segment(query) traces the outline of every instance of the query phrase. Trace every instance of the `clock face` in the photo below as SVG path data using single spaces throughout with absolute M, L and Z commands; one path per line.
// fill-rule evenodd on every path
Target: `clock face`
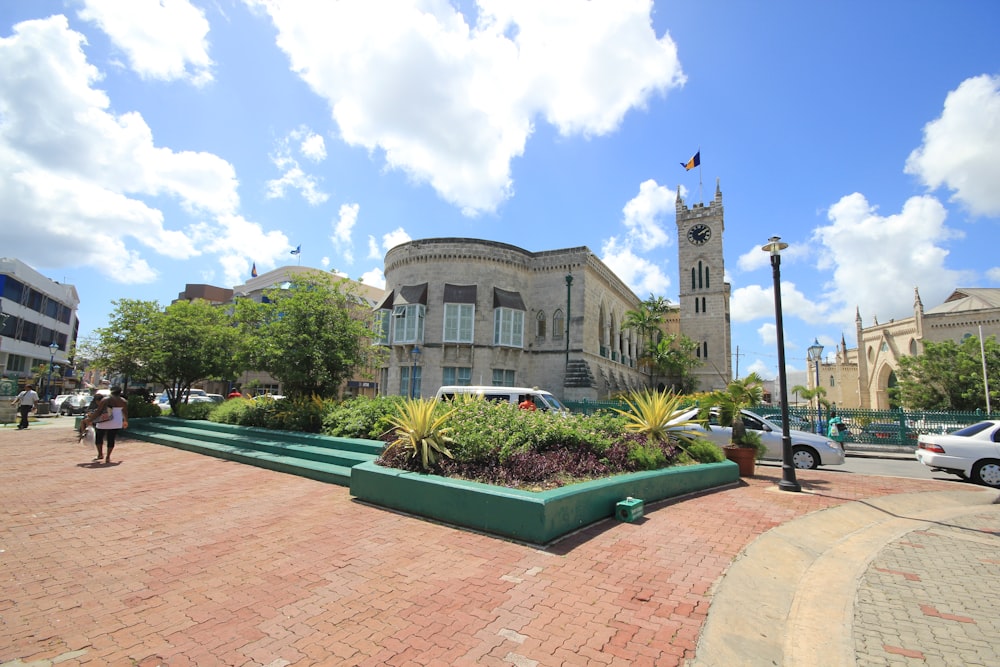
M 711 228 L 704 224 L 696 224 L 689 229 L 687 235 L 689 242 L 695 245 L 702 245 L 710 239 L 712 233 Z

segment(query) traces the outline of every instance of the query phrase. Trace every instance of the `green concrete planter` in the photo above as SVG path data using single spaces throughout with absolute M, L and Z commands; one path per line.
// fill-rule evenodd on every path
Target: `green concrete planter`
M 534 544 L 547 544 L 584 526 L 615 516 L 617 503 L 629 497 L 640 499 L 646 504 L 699 491 L 735 484 L 740 480 L 736 463 L 722 462 L 621 475 L 540 492 L 525 491 L 383 467 L 371 461 L 352 467 L 350 493 L 361 501 L 430 518 L 451 524 Z

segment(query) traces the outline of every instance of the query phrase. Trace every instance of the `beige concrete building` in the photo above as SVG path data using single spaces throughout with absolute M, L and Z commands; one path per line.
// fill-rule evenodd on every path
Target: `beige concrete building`
M 412 241 L 392 248 L 385 256 L 386 291 L 375 310 L 382 326 L 380 342 L 391 351 L 379 381 L 386 394 L 432 397 L 441 385 L 466 384 L 538 386 L 565 400 L 599 399 L 618 392 L 646 387 L 648 377 L 638 369 L 639 341 L 635 332 L 621 328 L 625 312 L 638 308 L 640 299 L 586 247 L 534 252 L 503 243 L 467 238 L 439 238 Z
M 925 312 L 918 290 L 914 290 L 913 317 L 881 323 L 875 317 L 872 326 L 864 327 L 859 311 L 856 316 L 857 348 L 848 349 L 843 338 L 832 360 L 819 363 L 819 383 L 826 391 L 826 398 L 840 407 L 851 408 L 890 409 L 888 389 L 896 384 L 896 374 L 901 356 L 922 354 L 924 341 L 939 342 L 947 340 L 959 342 L 970 336 L 979 337 L 981 328 L 983 337 L 1000 336 L 1000 288 L 961 288 L 956 290 L 941 304 Z M 816 387 L 814 364 L 809 361 L 808 387 Z

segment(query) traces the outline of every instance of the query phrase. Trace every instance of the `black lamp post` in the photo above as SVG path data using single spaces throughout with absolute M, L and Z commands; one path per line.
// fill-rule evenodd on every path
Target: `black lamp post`
M 789 431 L 789 421 L 784 349 L 784 339 L 780 285 L 780 252 L 788 247 L 787 243 L 780 242 L 780 237 L 775 236 L 770 238 L 768 244 L 761 247 L 762 251 L 769 252 L 773 275 L 778 361 L 778 370 L 780 394 L 782 425 L 782 479 L 778 486 L 779 490 L 791 492 L 801 492 L 801 487 L 796 480 L 795 469 L 793 465 L 791 439 Z
M 807 348 L 808 359 L 814 363 L 815 373 L 815 382 L 817 413 L 817 419 L 816 432 L 821 435 L 824 432 L 822 424 L 823 424 L 819 392 L 820 380 L 820 375 L 819 371 L 822 354 L 824 347 L 818 343 L 818 337 L 812 345 Z
M 48 368 L 48 372 L 46 386 L 46 394 L 47 400 L 51 401 L 52 397 L 51 386 L 55 351 L 59 349 L 57 343 L 53 342 L 49 345 L 50 351 L 50 362 Z
M 410 352 L 411 356 L 410 390 L 410 397 L 412 400 L 415 396 L 415 386 L 416 382 L 415 373 L 417 360 L 419 359 L 421 352 L 420 348 L 418 346 L 414 345 Z
M 567 301 L 566 324 L 566 329 L 565 333 L 566 337 L 565 350 L 565 367 L 568 372 L 568 368 L 570 345 L 570 330 L 571 314 L 570 310 L 571 302 L 571 287 L 573 280 L 572 274 L 567 274 L 565 278 L 567 289 Z

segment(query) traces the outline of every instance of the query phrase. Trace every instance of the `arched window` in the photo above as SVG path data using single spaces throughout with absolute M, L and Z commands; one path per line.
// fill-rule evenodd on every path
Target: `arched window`
M 565 321 L 563 313 L 560 308 L 553 313 L 553 339 L 562 339 L 565 331 Z
M 536 338 L 543 339 L 546 337 L 546 327 L 547 321 L 545 313 L 543 311 L 539 311 L 536 315 Z

